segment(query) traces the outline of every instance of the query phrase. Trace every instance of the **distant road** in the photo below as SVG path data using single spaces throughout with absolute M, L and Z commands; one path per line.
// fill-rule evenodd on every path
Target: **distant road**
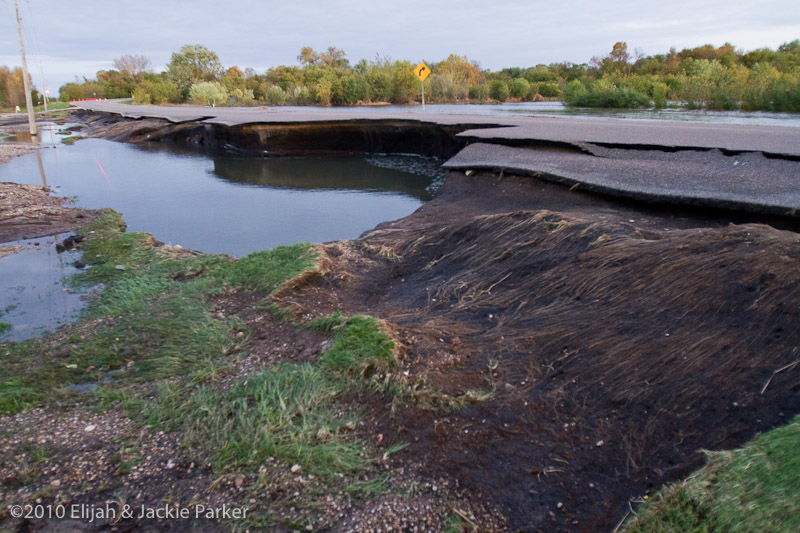
M 114 113 L 131 118 L 160 118 L 175 122 L 201 121 L 232 126 L 250 123 L 298 123 L 315 122 L 397 120 L 426 122 L 444 125 L 464 125 L 466 130 L 459 135 L 487 142 L 499 142 L 510 141 L 516 144 L 531 141 L 577 144 L 588 143 L 621 147 L 697 148 L 702 149 L 716 148 L 736 152 L 741 151 L 800 157 L 800 128 L 788 127 L 672 121 L 656 121 L 617 119 L 586 119 L 567 117 L 546 117 L 433 114 L 423 113 L 419 107 L 409 107 L 407 111 L 371 109 L 367 111 L 356 108 L 349 110 L 310 107 L 306 110 L 289 110 L 279 107 L 244 108 L 177 106 L 150 106 L 130 105 L 112 101 L 76 102 L 77 107 L 89 110 Z M 498 126 L 486 130 L 485 126 Z

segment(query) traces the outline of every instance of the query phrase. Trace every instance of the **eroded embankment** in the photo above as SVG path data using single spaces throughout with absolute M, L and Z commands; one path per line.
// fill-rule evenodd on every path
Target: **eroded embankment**
M 481 125 L 448 126 L 409 120 L 364 120 L 294 123 L 260 123 L 231 126 L 202 122 L 173 123 L 162 119 L 127 119 L 115 114 L 78 111 L 73 116 L 90 125 L 89 136 L 134 143 L 151 141 L 168 142 L 202 151 L 221 151 L 262 156 L 317 155 L 352 153 L 408 153 L 446 158 L 452 156 L 465 146 L 466 142 L 456 137 L 458 132 Z
M 313 314 L 337 309 L 374 314 L 390 322 L 407 349 L 404 364 L 413 378 L 455 398 L 487 397 L 462 410 L 438 412 L 409 405 L 396 409 L 394 430 L 412 445 L 402 453 L 424 471 L 454 476 L 461 484 L 503 506 L 513 526 L 525 530 L 593 530 L 613 528 L 630 501 L 684 475 L 704 462 L 699 450 L 737 447 L 762 430 L 787 422 L 800 408 L 800 373 L 777 375 L 763 395 L 759 392 L 775 370 L 798 358 L 800 291 L 800 236 L 759 224 L 727 225 L 727 220 L 618 204 L 526 178 L 483 173 L 468 178 L 452 172 L 438 197 L 404 220 L 386 224 L 355 242 L 330 247 L 331 269 L 325 280 L 283 301 L 299 313 Z

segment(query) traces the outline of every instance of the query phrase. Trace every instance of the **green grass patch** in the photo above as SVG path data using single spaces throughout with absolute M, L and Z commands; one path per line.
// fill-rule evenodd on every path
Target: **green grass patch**
M 67 145 L 71 145 L 75 143 L 75 141 L 76 141 L 82 138 L 82 136 L 78 135 L 70 135 L 72 136 L 62 137 L 61 139 L 61 143 Z
M 220 471 L 241 466 L 263 464 L 270 456 L 287 463 L 301 465 L 306 473 L 329 477 L 337 473 L 358 471 L 365 468 L 360 447 L 347 435 L 358 423 L 358 415 L 354 411 L 337 406 L 334 401 L 343 390 L 343 384 L 327 379 L 321 369 L 309 363 L 281 365 L 253 376 L 222 394 L 203 388 L 193 395 L 185 421 L 182 426 L 185 437 L 184 444 L 188 447 L 215 451 L 214 467 Z
M 372 459 L 365 457 L 361 447 L 351 435 L 361 417 L 358 410 L 336 401 L 344 395 L 359 392 L 370 380 L 364 378 L 397 365 L 393 352 L 394 345 L 375 319 L 363 316 L 345 318 L 339 313 L 316 321 L 309 327 L 330 332 L 334 337 L 332 344 L 321 357 L 312 363 L 285 363 L 256 374 L 222 392 L 203 386 L 188 396 L 171 384 L 158 387 L 153 405 L 148 408 L 148 422 L 155 428 L 180 429 L 185 437 L 184 446 L 213 457 L 212 464 L 217 472 L 261 464 L 271 457 L 286 463 L 300 465 L 304 471 L 330 480 L 337 473 L 358 473 L 367 469 Z M 353 485 L 352 490 L 360 494 L 375 494 L 382 490 L 376 480 L 363 480 Z
M 377 374 L 385 373 L 398 366 L 398 362 L 394 356 L 395 345 L 373 317 L 357 316 L 346 318 L 336 312 L 333 316 L 319 319 L 309 326 L 318 330 L 331 332 L 335 335 L 333 343 L 319 359 L 319 364 L 328 372 L 339 377 L 358 380 L 360 382 Z
M 638 516 L 626 525 L 626 532 L 662 532 L 683 531 L 687 532 L 764 531 L 779 532 L 800 531 L 800 456 L 797 452 L 800 442 L 800 415 L 785 426 L 771 430 L 750 442 L 740 450 L 710 453 L 707 465 L 681 483 L 664 488 L 649 502 L 640 507 Z

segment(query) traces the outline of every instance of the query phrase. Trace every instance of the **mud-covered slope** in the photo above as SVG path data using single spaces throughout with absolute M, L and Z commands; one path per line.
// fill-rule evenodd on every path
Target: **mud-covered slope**
M 800 237 L 795 233 L 753 223 L 729 225 L 730 219 L 615 203 L 525 178 L 481 174 L 468 178 L 452 172 L 440 196 L 406 219 L 382 226 L 356 243 L 331 248 L 332 271 L 324 282 L 286 301 L 312 313 L 323 307 L 373 313 L 387 320 L 403 340 L 410 377 L 452 397 L 491 397 L 445 413 L 409 404 L 395 410 L 395 428 L 401 438 L 413 444 L 403 453 L 427 471 L 454 476 L 460 484 L 502 505 L 515 528 L 534 531 L 611 529 L 628 508 L 628 501 L 684 475 L 703 462 L 699 450 L 738 447 L 761 430 L 783 423 L 800 409 L 800 373 L 777 374 L 763 395 L 760 391 L 775 370 L 798 359 L 800 304 Z

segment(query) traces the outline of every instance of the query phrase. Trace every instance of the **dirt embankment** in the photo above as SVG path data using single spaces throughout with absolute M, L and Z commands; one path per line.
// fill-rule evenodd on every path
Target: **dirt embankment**
M 95 216 L 95 212 L 74 208 L 65 207 L 66 198 L 52 196 L 40 186 L 22 185 L 3 181 L 0 185 L 0 243 L 30 239 L 67 232 L 87 223 Z M 0 255 L 5 247 L 0 246 Z
M 413 378 L 453 397 L 482 398 L 464 409 L 439 412 L 408 405 L 395 409 L 395 437 L 412 443 L 402 455 L 433 475 L 453 476 L 463 486 L 503 507 L 513 528 L 532 531 L 613 529 L 631 501 L 689 473 L 704 462 L 700 450 L 736 447 L 763 430 L 784 423 L 800 409 L 800 372 L 777 374 L 762 395 L 762 388 L 774 371 L 798 358 L 800 307 L 800 236 L 759 223 L 729 225 L 730 217 L 607 200 L 533 179 L 482 173 L 469 177 L 451 171 L 439 196 L 405 219 L 381 225 L 358 240 L 329 247 L 330 273 L 321 281 L 282 302 L 304 314 L 323 314 L 335 309 L 378 316 L 390 323 L 405 345 L 405 365 Z
M 464 147 L 468 141 L 456 136 L 462 130 L 484 126 L 473 124 L 451 126 L 400 120 L 343 121 L 299 123 L 257 123 L 232 126 L 195 121 L 173 123 L 163 119 L 148 118 L 136 120 L 109 113 L 100 113 L 80 110 L 72 112 L 71 119 L 85 123 L 88 127 L 82 132 L 89 137 L 135 143 L 154 141 L 169 143 L 202 152 L 219 151 L 244 155 L 268 156 L 325 155 L 360 153 L 412 153 L 428 156 L 451 157 Z

